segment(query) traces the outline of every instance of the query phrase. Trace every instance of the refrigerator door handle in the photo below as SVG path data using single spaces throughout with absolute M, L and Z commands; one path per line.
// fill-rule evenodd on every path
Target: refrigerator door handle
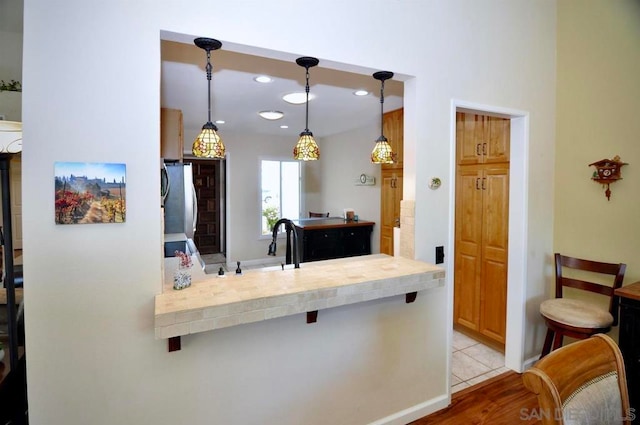
M 192 219 L 193 227 L 193 231 L 195 235 L 195 233 L 197 224 L 198 212 L 197 193 L 194 185 L 192 183 L 191 187 L 192 191 L 192 195 L 193 209 L 192 207 L 193 215 L 193 221 Z

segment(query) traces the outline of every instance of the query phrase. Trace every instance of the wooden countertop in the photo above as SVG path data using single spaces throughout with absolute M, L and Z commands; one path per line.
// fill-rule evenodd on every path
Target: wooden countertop
M 229 272 L 223 277 L 208 275 L 198 268 L 193 269 L 192 286 L 182 290 L 172 290 L 172 276 L 177 264 L 177 258 L 166 258 L 164 292 L 155 296 L 155 335 L 158 340 L 281 317 L 421 291 L 444 285 L 445 269 L 424 262 L 380 254 L 305 263 L 301 263 L 301 268 L 296 269 L 289 265 L 283 270 L 279 267 L 245 271 L 241 276 Z
M 615 295 L 625 298 L 636 300 L 640 300 L 640 281 L 619 288 L 614 291 Z
M 299 228 L 305 230 L 327 229 L 332 228 L 348 227 L 371 226 L 375 224 L 374 222 L 364 220 L 354 221 L 346 221 L 345 219 L 338 217 L 331 217 L 327 218 L 318 218 L 302 219 L 293 221 L 294 225 Z

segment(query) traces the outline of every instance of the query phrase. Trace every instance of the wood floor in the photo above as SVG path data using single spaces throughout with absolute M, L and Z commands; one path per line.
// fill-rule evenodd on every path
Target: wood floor
M 409 425 L 426 425 L 430 424 L 447 425 L 476 424 L 499 425 L 526 424 L 541 424 L 536 416 L 538 404 L 536 396 L 528 391 L 522 383 L 521 374 L 511 371 L 490 379 L 475 386 L 459 391 L 452 396 L 452 404 L 447 408 L 413 422 Z

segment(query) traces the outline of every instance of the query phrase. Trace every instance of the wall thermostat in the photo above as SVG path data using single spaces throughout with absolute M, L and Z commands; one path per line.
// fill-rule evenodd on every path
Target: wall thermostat
M 356 185 L 361 185 L 359 186 L 366 185 L 375 185 L 375 177 L 362 173 L 355 182 Z

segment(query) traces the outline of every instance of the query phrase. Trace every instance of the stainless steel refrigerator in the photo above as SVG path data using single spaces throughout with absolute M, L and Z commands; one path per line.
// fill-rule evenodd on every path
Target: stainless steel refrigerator
M 193 173 L 191 164 L 176 163 L 165 163 L 168 179 L 168 191 L 164 202 L 165 228 L 164 234 L 184 233 L 188 239 L 193 239 L 196 228 L 197 220 L 197 201 L 195 189 L 193 182 Z

